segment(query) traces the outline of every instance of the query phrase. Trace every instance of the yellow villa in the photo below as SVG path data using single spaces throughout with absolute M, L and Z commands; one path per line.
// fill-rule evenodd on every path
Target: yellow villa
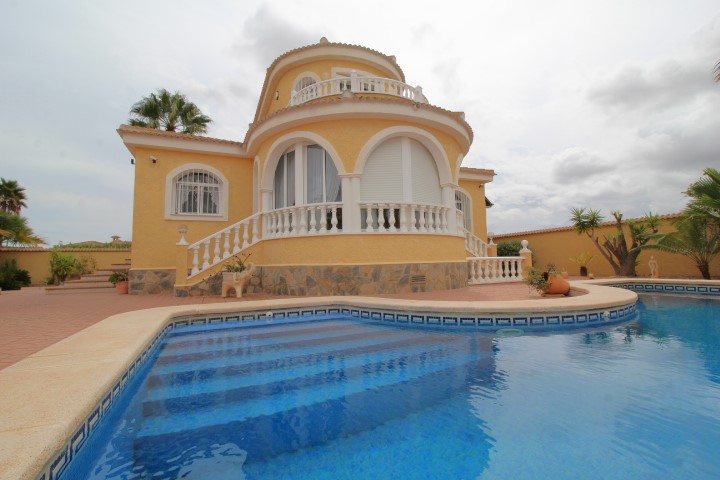
M 268 68 L 254 119 L 242 142 L 122 125 L 117 131 L 135 159 L 135 171 L 131 293 L 155 293 L 172 289 L 179 296 L 221 292 L 218 272 L 235 256 L 247 256 L 259 268 L 247 291 L 299 295 L 392 293 L 452 289 L 467 285 L 470 273 L 467 258 L 494 255 L 487 243 L 485 185 L 493 179 L 494 171 L 460 166 L 473 141 L 473 132 L 462 114 L 433 105 L 420 87 L 409 85 L 395 58 L 365 47 L 330 42 L 323 38 L 319 43 L 292 50 L 278 57 Z

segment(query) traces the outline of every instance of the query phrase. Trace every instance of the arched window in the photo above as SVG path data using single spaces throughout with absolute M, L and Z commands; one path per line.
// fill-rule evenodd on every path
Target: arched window
M 274 208 L 278 209 L 297 205 L 332 202 L 338 202 L 342 201 L 341 183 L 335 163 L 329 153 L 321 146 L 313 144 L 304 146 L 297 145 L 280 157 L 274 176 Z M 300 179 L 304 188 L 300 191 L 296 191 L 296 178 Z
M 221 180 L 211 172 L 199 169 L 194 169 L 181 172 L 175 176 L 173 189 L 172 214 L 189 215 L 219 215 L 223 185 Z
M 298 92 L 303 89 L 307 87 L 316 83 L 316 80 L 312 77 L 308 76 L 304 76 L 299 79 L 295 84 L 294 89 L 295 92 Z

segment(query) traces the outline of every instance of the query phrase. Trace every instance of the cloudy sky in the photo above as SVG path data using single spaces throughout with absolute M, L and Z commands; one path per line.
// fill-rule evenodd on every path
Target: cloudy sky
M 713 66 L 720 58 L 720 6 L 716 0 L 583 0 L 365 1 L 359 2 L 301 1 L 102 1 L 0 0 L 0 176 L 17 180 L 27 189 L 29 209 L 24 211 L 35 231 L 51 243 L 109 239 L 114 233 L 131 239 L 133 171 L 130 156 L 116 132 L 133 103 L 159 87 L 183 92 L 214 120 L 209 136 L 241 141 L 254 113 L 266 69 L 275 57 L 292 48 L 317 42 L 323 35 L 332 41 L 364 45 L 396 57 L 410 84 L 422 86 L 431 103 L 452 110 L 464 111 L 476 137 L 463 165 L 496 170 L 497 175 L 486 191 L 495 205 L 489 212 L 488 228 L 498 233 L 567 225 L 570 206 L 623 210 L 628 216 L 681 211 L 686 201 L 681 192 L 709 166 L 720 167 L 720 84 L 713 83 Z

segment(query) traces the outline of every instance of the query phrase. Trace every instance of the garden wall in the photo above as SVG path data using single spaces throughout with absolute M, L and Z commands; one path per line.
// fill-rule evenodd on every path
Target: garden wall
M 588 271 L 598 277 L 614 276 L 614 272 L 608 261 L 603 258 L 594 243 L 584 234 L 580 235 L 573 227 L 562 227 L 551 229 L 495 235 L 494 242 L 515 241 L 527 240 L 534 256 L 534 263 L 537 268 L 543 268 L 549 263 L 554 264 L 559 271 L 566 269 L 570 276 L 579 276 L 579 268 L 569 259 L 585 252 L 596 256 L 588 266 Z M 649 276 L 648 262 L 653 254 L 659 265 L 659 277 L 664 278 L 703 278 L 693 262 L 688 257 L 654 250 L 645 250 L 640 255 L 636 271 L 639 276 Z M 675 216 L 670 215 L 663 219 L 659 228 L 661 233 L 675 231 L 670 222 Z M 710 272 L 713 279 L 720 278 L 720 257 L 710 264 Z M 602 240 L 605 234 L 616 232 L 614 225 L 605 224 L 595 233 Z M 626 227 L 625 234 L 629 241 L 629 232 Z
M 15 258 L 19 269 L 29 270 L 33 286 L 45 285 L 50 275 L 50 249 L 31 247 L 0 247 L 0 263 Z M 97 270 L 110 269 L 111 265 L 125 263 L 130 257 L 130 249 L 92 249 L 88 248 L 76 249 L 55 249 L 60 252 L 72 255 L 77 259 L 85 257 L 91 257 L 97 262 Z

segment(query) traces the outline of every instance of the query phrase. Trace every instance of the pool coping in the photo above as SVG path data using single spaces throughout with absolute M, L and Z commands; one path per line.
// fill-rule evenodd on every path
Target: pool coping
M 56 478 L 55 472 L 61 473 L 88 436 L 90 431 L 128 381 L 129 376 L 142 364 L 155 344 L 174 321 L 227 314 L 333 306 L 390 311 L 504 316 L 598 310 L 634 305 L 638 295 L 630 290 L 608 286 L 637 283 L 694 284 L 720 286 L 720 282 L 713 281 L 638 279 L 615 278 L 570 282 L 577 296 L 516 301 L 434 301 L 345 296 L 279 299 L 234 303 L 203 304 L 152 308 L 113 315 L 0 371 L 0 479 L 47 480 Z

